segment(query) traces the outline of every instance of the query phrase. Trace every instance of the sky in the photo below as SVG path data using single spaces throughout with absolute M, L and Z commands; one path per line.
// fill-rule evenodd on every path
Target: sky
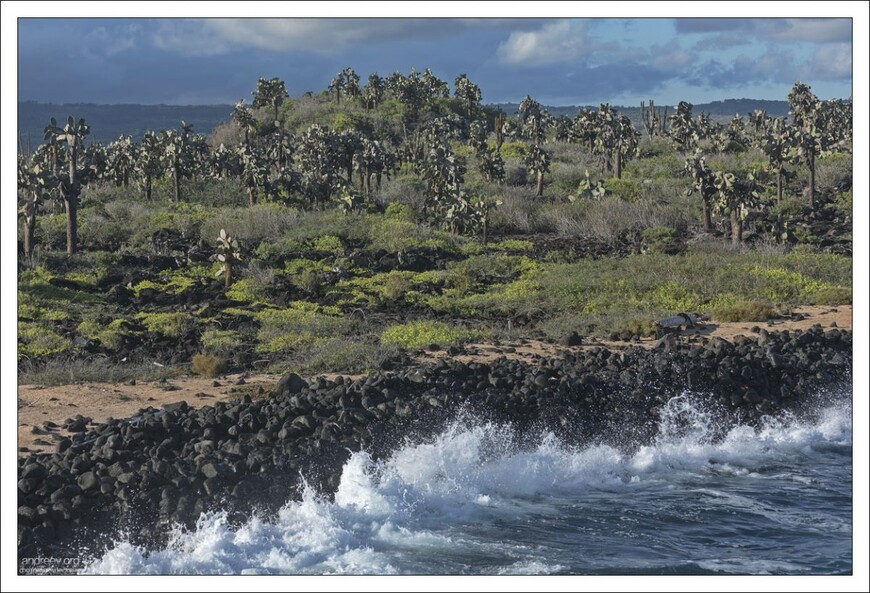
M 821 99 L 852 96 L 852 21 L 848 19 L 735 19 L 437 19 L 40 19 L 19 19 L 19 100 L 62 103 L 228 104 L 250 96 L 258 77 L 283 79 L 291 96 L 325 89 L 336 72 L 350 65 L 365 80 L 369 74 L 429 69 L 449 83 L 462 72 L 482 88 L 484 102 L 516 102 L 528 94 L 548 105 L 612 104 L 629 106 L 651 98 L 661 105 L 684 100 L 697 103 L 733 98 L 784 100 L 796 79 L 808 83 Z

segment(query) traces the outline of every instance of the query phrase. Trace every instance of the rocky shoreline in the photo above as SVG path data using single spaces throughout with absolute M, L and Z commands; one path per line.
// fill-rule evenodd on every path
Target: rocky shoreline
M 444 359 L 427 364 L 406 360 L 391 371 L 381 370 L 361 379 L 319 379 L 309 383 L 294 374 L 285 375 L 268 398 L 222 402 L 196 409 L 183 402 L 144 410 L 132 418 L 93 424 L 86 418 L 72 418 L 63 426 L 74 435 L 59 441 L 53 454 L 31 454 L 18 460 L 18 512 L 19 554 L 76 554 L 83 546 L 96 553 L 120 532 L 134 544 L 150 547 L 162 543 L 172 524 L 193 525 L 203 510 L 226 509 L 231 522 L 243 522 L 252 511 L 276 509 L 297 491 L 302 479 L 327 495 L 337 488 L 341 470 L 351 451 L 364 449 L 376 458 L 386 456 L 408 438 L 418 439 L 433 435 L 458 416 L 511 424 L 518 433 L 536 437 L 550 430 L 567 443 L 609 442 L 627 450 L 649 442 L 656 435 L 660 407 L 673 396 L 691 390 L 725 428 L 737 423 L 758 424 L 766 416 L 784 410 L 798 412 L 819 405 L 822 391 L 850 384 L 852 364 L 852 331 L 814 326 L 804 331 L 767 332 L 764 328 L 729 341 L 719 338 L 693 344 L 670 334 L 652 348 L 632 347 L 619 352 L 597 347 L 529 360 L 499 359 L 485 363 Z

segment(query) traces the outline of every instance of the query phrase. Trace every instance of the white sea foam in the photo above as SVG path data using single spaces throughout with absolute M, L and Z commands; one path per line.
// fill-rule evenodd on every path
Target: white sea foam
M 851 446 L 851 410 L 848 405 L 826 408 L 815 421 L 800 422 L 792 418 L 770 419 L 759 429 L 741 425 L 716 438 L 712 417 L 696 408 L 688 396 L 673 399 L 662 412 L 660 435 L 655 442 L 628 455 L 611 446 L 597 445 L 576 449 L 566 447 L 551 435 L 543 435 L 535 448 L 519 449 L 509 427 L 458 421 L 432 441 L 404 446 L 389 458 L 376 463 L 366 452 L 354 453 L 346 463 L 333 502 L 306 488 L 301 501 L 289 501 L 274 519 L 254 519 L 238 529 L 231 529 L 222 513 L 203 515 L 194 531 L 176 531 L 168 548 L 149 553 L 122 541 L 86 569 L 87 573 L 152 574 L 368 573 L 423 572 L 432 565 L 435 572 L 452 572 L 447 562 L 434 562 L 441 558 L 482 555 L 493 561 L 490 572 L 507 574 L 553 572 L 563 568 L 519 545 L 476 536 L 470 525 L 490 525 L 501 519 L 534 516 L 536 521 L 550 513 L 559 518 L 549 500 L 581 500 L 585 493 L 598 494 L 640 487 L 671 486 L 683 476 L 730 476 L 736 479 L 763 479 L 766 466 L 798 456 L 816 455 L 827 447 Z M 772 514 L 771 509 L 709 489 L 705 492 L 711 499 L 733 497 L 725 502 L 762 515 Z M 796 476 L 797 484 L 808 479 Z

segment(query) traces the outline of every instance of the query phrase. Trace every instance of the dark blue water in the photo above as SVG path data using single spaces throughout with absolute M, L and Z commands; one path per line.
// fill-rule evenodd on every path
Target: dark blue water
M 655 443 L 629 454 L 605 445 L 572 450 L 546 434 L 535 449 L 518 450 L 509 427 L 458 422 L 431 442 L 406 445 L 388 460 L 376 464 L 364 453 L 354 454 L 344 468 L 341 486 L 332 502 L 307 489 L 302 501 L 288 502 L 277 517 L 255 519 L 239 529 L 230 529 L 221 513 L 202 517 L 196 531 L 177 531 L 170 547 L 150 554 L 121 541 L 86 570 L 93 573 L 210 573 L 233 574 L 364 573 L 387 574 L 842 574 L 851 572 L 852 450 L 851 410 L 848 404 L 828 406 L 809 419 L 777 418 L 760 429 L 740 426 L 717 435 L 708 416 L 686 397 L 672 400 L 661 416 L 661 435 Z

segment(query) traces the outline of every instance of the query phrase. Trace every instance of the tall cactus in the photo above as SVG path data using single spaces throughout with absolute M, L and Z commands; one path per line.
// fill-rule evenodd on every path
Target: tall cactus
M 230 288 L 232 284 L 234 266 L 241 261 L 239 245 L 236 239 L 227 234 L 226 230 L 221 228 L 217 243 L 217 253 L 211 258 L 221 263 L 221 266 L 215 274 L 218 278 L 223 275 L 226 289 Z
M 667 112 L 667 106 L 663 109 L 655 109 L 654 100 L 650 98 L 648 109 L 642 100 L 640 104 L 640 115 L 642 123 L 649 137 L 658 136 L 663 134 L 665 130 L 665 123 Z
M 76 119 L 70 116 L 66 125 L 60 129 L 55 119 L 51 117 L 50 124 L 45 129 L 45 139 L 49 141 L 65 142 L 67 147 L 68 178 L 60 180 L 60 188 L 63 195 L 67 219 L 67 254 L 71 256 L 77 252 L 77 211 L 82 179 L 86 172 L 78 168 L 79 159 L 85 138 L 90 134 L 90 127 L 86 124 L 84 119 Z

